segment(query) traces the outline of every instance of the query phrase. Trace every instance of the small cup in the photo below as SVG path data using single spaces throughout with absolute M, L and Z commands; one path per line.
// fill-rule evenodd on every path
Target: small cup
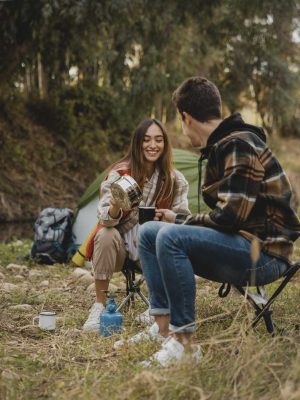
M 146 222 L 154 220 L 155 214 L 155 207 L 153 207 L 139 206 L 139 224 L 141 225 Z
M 39 315 L 33 318 L 33 325 L 35 325 L 35 320 L 37 320 L 38 318 L 39 322 L 38 325 L 40 329 L 45 330 L 55 330 L 56 328 L 56 313 L 52 311 L 42 311 Z

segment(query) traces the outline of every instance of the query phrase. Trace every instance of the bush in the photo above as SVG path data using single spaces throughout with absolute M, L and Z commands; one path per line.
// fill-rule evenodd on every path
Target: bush
M 91 159 L 99 157 L 99 146 L 103 151 L 124 153 L 129 143 L 132 129 L 135 122 L 131 119 L 126 110 L 126 102 L 122 101 L 115 93 L 108 89 L 95 86 L 82 86 L 84 85 L 65 89 L 51 98 L 46 100 L 31 100 L 28 104 L 29 110 L 36 121 L 52 131 L 55 136 L 58 136 L 69 142 L 76 152 L 79 151 L 79 157 L 83 156 L 85 160 L 88 154 Z M 98 154 L 93 154 L 96 146 Z

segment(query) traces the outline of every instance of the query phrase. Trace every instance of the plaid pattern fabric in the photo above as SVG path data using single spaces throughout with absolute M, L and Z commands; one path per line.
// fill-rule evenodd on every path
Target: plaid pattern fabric
M 264 142 L 258 136 L 251 132 L 241 131 L 243 132 L 234 132 L 212 145 L 208 157 L 205 180 L 202 190 L 203 199 L 213 211 L 195 216 L 190 224 L 197 224 L 221 230 L 237 232 L 250 240 L 255 236 L 260 240 L 262 250 L 270 254 L 289 260 L 293 251 L 293 242 L 300 236 L 300 225 L 298 217 L 290 205 L 291 195 L 291 187 L 287 177 L 278 161 Z
M 132 210 L 129 215 L 121 220 L 122 215 L 117 219 L 110 218 L 108 211 L 110 206 L 111 190 L 111 184 L 121 176 L 116 170 L 112 170 L 109 174 L 107 179 L 102 182 L 100 190 L 100 200 L 98 206 L 98 217 L 99 223 L 107 227 L 116 227 L 119 231 L 122 234 L 126 233 L 138 223 L 138 209 L 137 207 Z M 175 193 L 171 209 L 175 212 L 187 215 L 190 214 L 187 197 L 188 191 L 188 183 L 183 175 L 178 170 L 174 170 L 175 180 Z M 156 169 L 150 179 L 145 184 L 143 188 L 143 197 L 140 206 L 154 206 L 156 201 L 152 201 L 158 181 L 158 170 Z

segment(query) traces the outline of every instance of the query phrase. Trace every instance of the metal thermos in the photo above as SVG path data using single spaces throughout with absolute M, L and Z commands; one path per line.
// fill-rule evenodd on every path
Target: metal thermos
M 107 303 L 105 311 L 100 315 L 100 334 L 105 337 L 109 336 L 116 332 L 120 332 L 122 328 L 123 318 L 122 314 L 116 311 L 117 307 L 116 303 L 115 302 L 114 296 L 110 294 Z

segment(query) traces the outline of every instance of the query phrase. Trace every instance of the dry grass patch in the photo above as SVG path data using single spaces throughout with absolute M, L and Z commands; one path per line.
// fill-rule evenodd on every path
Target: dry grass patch
M 285 328 L 285 335 L 272 337 L 267 334 L 261 322 L 256 332 L 251 330 L 247 333 L 253 314 L 241 296 L 232 292 L 225 300 L 217 296 L 218 285 L 201 279 L 197 280 L 197 326 L 196 341 L 202 345 L 203 359 L 199 365 L 184 363 L 165 369 L 155 367 L 145 370 L 138 363 L 147 358 L 157 349 L 156 345 L 145 343 L 117 351 L 113 349 L 113 343 L 120 335 L 104 338 L 96 333 L 83 333 L 81 329 L 93 300 L 93 295 L 83 287 L 69 283 L 73 269 L 67 265 L 44 266 L 28 265 L 28 275 L 17 279 L 6 267 L 9 263 L 16 262 L 16 254 L 22 253 L 22 249 L 11 252 L 12 245 L 0 245 L 1 272 L 5 279 L 1 280 L 18 286 L 12 291 L 0 291 L 0 398 L 5 400 L 22 399 L 82 399 L 86 400 L 113 399 L 183 399 L 254 399 L 267 400 L 272 399 L 293 400 L 300 399 L 300 333 L 294 326 L 299 325 L 299 275 L 286 289 L 274 306 L 275 320 Z M 58 316 L 57 329 L 53 333 L 42 331 L 32 325 L 32 318 L 43 309 L 55 310 Z M 137 333 L 142 328 L 133 318 L 144 309 L 142 302 L 137 300 L 135 307 L 125 313 L 125 337 Z M 24 310 L 11 308 L 22 303 L 32 307 Z

